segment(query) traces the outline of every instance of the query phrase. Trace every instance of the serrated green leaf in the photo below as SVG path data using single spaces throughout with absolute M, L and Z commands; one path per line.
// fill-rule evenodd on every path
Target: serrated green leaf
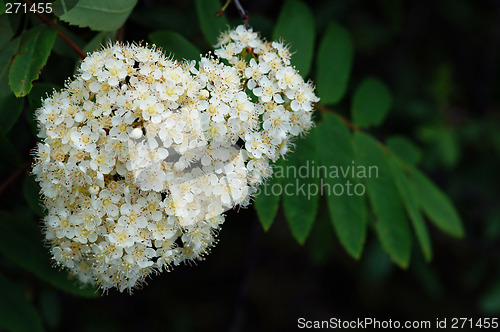
M 382 149 L 380 144 L 367 134 L 357 131 L 354 135 L 354 141 L 356 160 L 356 165 L 365 167 L 366 173 L 365 179 L 366 189 L 371 205 L 376 217 L 375 229 L 383 248 L 390 256 L 393 261 L 403 268 L 407 267 L 409 263 L 411 254 L 411 235 L 408 221 L 406 217 L 403 203 L 393 177 L 387 154 Z
M 412 179 L 406 175 L 402 164 L 394 155 L 390 160 L 390 164 L 395 181 L 408 215 L 411 221 L 424 256 L 427 261 L 432 260 L 432 246 L 427 227 L 425 224 L 423 217 L 419 208 L 419 197 L 414 186 Z
M 12 90 L 17 97 L 21 97 L 27 95 L 31 90 L 33 81 L 39 78 L 40 71 L 45 64 L 49 56 L 55 41 L 56 35 L 56 30 L 52 27 L 38 26 L 26 32 L 20 45 L 19 50 L 14 59 L 10 68 L 9 75 L 9 84 Z
M 316 75 L 317 93 L 323 104 L 334 104 L 339 102 L 346 92 L 352 65 L 353 57 L 353 46 L 351 37 L 348 31 L 335 22 L 330 22 L 318 49 Z
M 275 174 L 273 174 L 272 178 L 268 180 L 258 188 L 258 192 L 255 199 L 254 206 L 262 226 L 266 232 L 269 230 L 277 214 L 279 208 L 279 204 L 282 192 L 282 174 L 277 174 L 276 170 L 282 170 L 284 166 L 282 159 L 276 163 L 275 169 Z
M 392 104 L 392 97 L 390 92 L 383 82 L 376 78 L 369 77 L 364 80 L 357 88 L 354 94 L 352 105 L 352 118 L 354 123 L 361 127 L 368 127 L 374 125 L 380 125 L 385 119 Z
M 111 31 L 119 29 L 125 22 L 137 3 L 137 0 L 109 0 L 105 1 L 99 0 L 81 0 L 72 8 L 58 17 L 62 20 L 72 25 L 75 25 L 81 27 L 88 27 L 93 30 L 100 31 Z
M 300 244 L 304 243 L 311 230 L 317 212 L 320 190 L 318 177 L 311 174 L 311 167 L 318 164 L 317 159 L 317 128 L 314 128 L 306 138 L 298 141 L 296 151 L 290 155 L 289 161 L 285 165 L 284 169 L 283 188 L 283 203 L 284 213 L 292 233 Z
M 198 17 L 199 24 L 206 41 L 211 45 L 215 45 L 217 43 L 218 37 L 223 31 L 227 30 L 229 24 L 226 17 L 224 15 L 217 17 L 216 14 L 222 7 L 221 1 L 217 0 L 196 0 L 196 9 Z
M 418 163 L 421 159 L 422 155 L 421 151 L 416 145 L 406 138 L 402 136 L 393 136 L 386 141 L 386 144 L 401 160 L 410 165 L 414 165 Z
M 296 67 L 301 75 L 305 77 L 309 74 L 313 58 L 315 35 L 315 30 L 314 17 L 310 8 L 303 2 L 296 0 L 287 0 L 282 8 L 273 32 L 273 40 L 283 39 L 286 43 L 290 44 L 290 51 L 295 52 L 292 58 L 292 62 Z
M 0 118 L 2 119 L 2 123 L 0 127 L 0 132 L 6 134 L 10 132 L 10 131 L 17 121 L 22 112 L 24 105 L 24 98 L 17 98 L 12 94 L 0 99 Z
M 163 49 L 167 54 L 172 53 L 175 59 L 180 61 L 184 59 L 191 60 L 196 60 L 200 58 L 200 51 L 190 42 L 181 35 L 175 32 L 171 31 L 155 31 L 149 35 L 149 39 L 155 44 Z
M 111 41 L 115 38 L 116 32 L 117 31 L 104 31 L 96 34 L 85 46 L 83 50 L 86 53 L 95 51 L 101 49 L 102 46 L 107 44 L 111 39 Z
M 37 183 L 32 175 L 24 177 L 26 178 L 23 181 L 23 194 L 26 201 L 33 212 L 37 215 L 41 217 L 43 216 L 42 202 L 40 199 L 40 187 L 38 183 Z
M 361 256 L 366 237 L 367 217 L 365 202 L 364 197 L 355 194 L 354 187 L 358 185 L 359 180 L 352 177 L 351 171 L 353 167 L 354 155 L 350 132 L 338 117 L 331 114 L 324 114 L 323 122 L 318 126 L 320 139 L 318 144 L 321 166 L 325 166 L 327 174 L 323 175 L 324 179 L 324 192 L 328 189 L 327 198 L 328 208 L 333 225 L 340 242 L 349 254 L 358 260 Z
M 45 331 L 44 330 L 42 322 L 35 308 L 28 300 L 20 287 L 1 274 L 0 275 L 0 328 L 10 330 L 8 331 L 27 332 Z
M 460 238 L 464 236 L 464 231 L 461 219 L 455 208 L 449 198 L 425 175 L 414 167 L 411 172 L 417 193 L 420 198 L 420 204 L 423 211 L 435 225 L 443 231 L 453 236 Z
M 96 290 L 88 286 L 84 286 L 76 280 L 70 279 L 66 272 L 53 267 L 53 263 L 50 259 L 47 250 L 42 243 L 41 230 L 37 228 L 34 224 L 15 217 L 6 212 L 0 211 L 0 252 L 19 266 L 31 272 L 44 281 L 59 289 L 77 296 L 88 297 L 97 297 Z

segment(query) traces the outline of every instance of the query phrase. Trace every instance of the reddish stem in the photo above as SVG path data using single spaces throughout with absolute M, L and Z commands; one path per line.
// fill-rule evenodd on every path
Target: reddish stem
M 83 59 L 87 56 L 86 55 L 68 36 L 62 32 L 56 24 L 41 13 L 35 10 L 35 14 L 47 25 L 55 28 L 59 37 L 65 42 Z M 25 3 L 31 7 L 32 5 L 31 1 L 27 0 L 24 0 Z
M 0 187 L 0 194 L 18 177 L 25 171 L 29 168 L 30 164 L 31 163 L 26 163 L 24 166 L 19 169 L 8 178 Z

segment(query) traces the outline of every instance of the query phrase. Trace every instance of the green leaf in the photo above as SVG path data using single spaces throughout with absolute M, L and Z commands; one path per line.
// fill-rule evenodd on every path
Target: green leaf
M 298 141 L 296 151 L 290 155 L 290 159 L 283 169 L 284 176 L 283 181 L 283 203 L 284 213 L 293 235 L 301 245 L 304 243 L 311 230 L 317 211 L 318 206 L 320 189 L 319 184 L 319 178 L 313 174 L 311 174 L 311 170 L 317 162 L 316 142 L 317 140 L 317 128 L 314 128 L 306 138 Z
M 47 250 L 42 243 L 41 230 L 37 228 L 34 224 L 15 217 L 6 212 L 0 211 L 0 252 L 22 268 L 31 272 L 44 281 L 59 289 L 77 296 L 88 297 L 94 297 L 98 296 L 96 290 L 88 286 L 84 286 L 78 281 L 73 279 L 69 279 L 67 272 L 52 267 L 53 264 L 49 257 Z
M 461 219 L 449 198 L 425 175 L 417 169 L 413 168 L 412 171 L 413 180 L 417 193 L 420 198 L 421 207 L 425 213 L 435 225 L 443 231 L 453 236 L 460 238 L 464 236 L 464 231 Z
M 419 197 L 413 183 L 412 179 L 408 177 L 403 168 L 403 164 L 394 156 L 390 160 L 390 164 L 395 181 L 405 207 L 408 215 L 411 221 L 424 256 L 427 261 L 432 260 L 432 247 L 427 227 L 419 207 Z
M 273 32 L 273 40 L 284 39 L 286 43 L 290 44 L 290 48 L 292 52 L 297 52 L 293 55 L 292 62 L 304 78 L 309 74 L 313 58 L 315 35 L 315 27 L 313 14 L 309 7 L 303 2 L 296 0 L 287 0 L 282 8 Z
M 420 161 L 422 157 L 422 153 L 420 149 L 416 145 L 406 138 L 402 136 L 393 136 L 386 141 L 386 144 L 401 160 L 410 165 L 415 165 Z
M 329 211 L 333 225 L 340 242 L 349 254 L 358 260 L 361 256 L 366 237 L 367 215 L 364 197 L 355 194 L 353 189 L 360 186 L 359 180 L 352 176 L 354 155 L 350 132 L 338 117 L 331 114 L 324 114 L 324 121 L 318 126 L 320 139 L 318 143 L 319 154 L 321 158 L 321 166 L 325 166 L 325 171 L 323 175 L 324 181 L 324 192 L 328 191 L 326 196 Z
M 367 127 L 374 125 L 380 125 L 384 120 L 392 104 L 392 97 L 390 92 L 383 82 L 376 78 L 369 77 L 365 79 L 357 88 L 354 94 L 352 105 L 352 119 L 358 126 Z
M 367 192 L 370 202 L 376 217 L 375 228 L 383 248 L 389 255 L 393 261 L 403 268 L 405 268 L 409 265 L 411 250 L 411 235 L 408 221 L 405 214 L 404 206 L 394 180 L 389 162 L 388 157 L 382 149 L 381 145 L 367 134 L 357 131 L 354 135 L 354 143 L 356 156 L 357 174 L 359 178 L 364 178 Z M 362 175 L 360 167 L 365 170 L 365 176 Z
M 72 25 L 75 25 L 83 28 L 88 27 L 93 30 L 100 31 L 113 31 L 119 29 L 125 22 L 137 3 L 137 0 L 109 0 L 105 1 L 99 0 L 80 0 L 73 8 L 59 16 L 60 19 Z
M 341 26 L 335 22 L 330 22 L 328 27 L 318 49 L 317 60 L 316 80 L 317 88 L 317 93 L 323 104 L 334 104 L 339 102 L 346 92 L 351 70 L 353 58 L 353 45 L 349 32 Z
M 85 46 L 83 50 L 86 53 L 95 51 L 101 49 L 102 46 L 107 44 L 108 42 L 109 41 L 114 39 L 116 34 L 116 31 L 103 31 L 105 32 L 100 32 L 95 35 Z
M 6 134 L 10 132 L 10 131 L 17 121 L 22 112 L 24 104 L 24 98 L 16 98 L 13 94 L 9 94 L 9 95 L 5 97 L 0 100 L 0 117 L 2 120 L 2 124 L 0 128 L 0 132 Z
M 262 226 L 266 232 L 268 231 L 272 224 L 277 214 L 279 208 L 279 204 L 282 192 L 282 181 L 283 173 L 277 173 L 283 169 L 284 165 L 281 158 L 281 160 L 277 162 L 274 169 L 275 171 L 271 179 L 269 179 L 259 187 L 254 204 L 258 216 Z
M 223 31 L 227 30 L 229 24 L 226 17 L 223 15 L 217 18 L 216 14 L 222 7 L 221 1 L 216 0 L 196 0 L 196 9 L 198 17 L 199 24 L 206 41 L 211 45 L 215 45 L 217 43 L 218 37 Z
M 31 174 L 30 176 L 26 176 L 23 182 L 23 194 L 26 201 L 33 212 L 37 215 L 41 217 L 44 215 L 42 207 L 42 202 L 40 198 L 40 187 Z
M 27 299 L 22 289 L 17 285 L 1 274 L 0 275 L 0 328 L 20 332 L 29 332 L 44 331 L 42 322 L 35 308 Z
M 150 34 L 149 38 L 156 46 L 160 46 L 167 54 L 172 53 L 175 59 L 180 60 L 186 59 L 191 60 L 199 59 L 201 54 L 199 50 L 190 42 L 181 35 L 175 32 L 171 31 L 157 31 Z
M 41 68 L 45 65 L 55 41 L 56 35 L 56 30 L 52 27 L 38 26 L 25 33 L 21 42 L 19 52 L 15 57 L 10 68 L 9 75 L 9 83 L 12 90 L 17 97 L 21 97 L 26 95 L 31 91 L 32 85 L 32 81 L 38 79 Z

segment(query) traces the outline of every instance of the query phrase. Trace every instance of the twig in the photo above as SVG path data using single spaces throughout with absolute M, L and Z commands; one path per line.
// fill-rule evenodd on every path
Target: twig
M 19 169 L 8 178 L 0 187 L 0 194 L 18 177 L 26 170 L 29 168 L 30 164 L 29 162 L 28 162 Z
M 250 17 L 245 9 L 244 9 L 239 0 L 227 0 L 223 7 L 216 13 L 216 16 L 220 16 L 224 13 L 228 6 L 233 1 L 235 5 L 237 10 L 243 21 L 245 28 L 249 29 L 251 26 L 249 25 L 249 21 Z
M 41 13 L 35 10 L 35 14 L 47 25 L 55 28 L 60 38 L 65 42 L 83 59 L 87 56 L 64 32 L 62 32 L 56 24 Z M 23 0 L 25 3 L 31 7 L 32 5 L 31 1 L 27 0 Z
M 250 28 L 249 21 L 250 18 L 248 14 L 241 4 L 239 0 L 233 0 L 239 14 L 242 17 L 245 28 L 249 29 Z

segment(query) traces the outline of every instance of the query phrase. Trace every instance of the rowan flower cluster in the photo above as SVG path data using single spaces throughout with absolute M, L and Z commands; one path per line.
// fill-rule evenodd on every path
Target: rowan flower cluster
M 173 61 L 151 46 L 113 44 L 84 58 L 75 79 L 67 82 L 64 89 L 45 99 L 36 114 L 39 126 L 39 139 L 33 171 L 40 184 L 47 212 L 42 224 L 54 259 L 83 282 L 97 285 L 104 290 L 115 287 L 122 291 L 140 285 L 151 272 L 161 272 L 187 261 L 201 259 L 215 243 L 217 233 L 224 220 L 224 212 L 237 206 L 247 206 L 259 185 L 272 174 L 272 163 L 289 150 L 292 138 L 306 132 L 313 124 L 311 119 L 314 103 L 318 101 L 311 83 L 305 82 L 290 62 L 291 53 L 283 43 L 266 41 L 250 29 L 240 26 L 222 34 L 213 55 L 202 56 L 199 61 Z

